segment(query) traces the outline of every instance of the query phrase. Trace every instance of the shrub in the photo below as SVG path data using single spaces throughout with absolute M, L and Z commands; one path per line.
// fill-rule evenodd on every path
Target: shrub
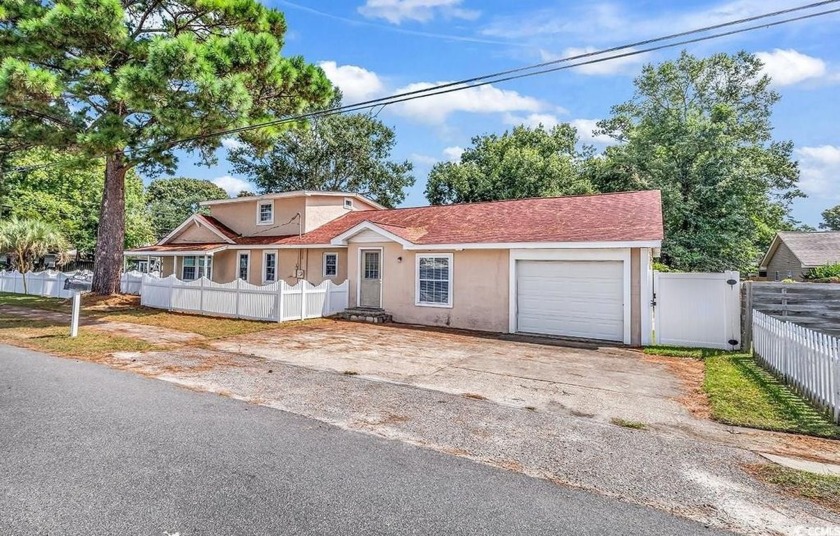
M 840 277 L 840 262 L 836 263 L 831 263 L 818 267 L 809 269 L 805 276 L 806 279 L 827 279 Z
M 663 263 L 659 262 L 653 262 L 652 266 L 655 271 L 666 273 L 664 272 L 673 272 L 678 271 Z

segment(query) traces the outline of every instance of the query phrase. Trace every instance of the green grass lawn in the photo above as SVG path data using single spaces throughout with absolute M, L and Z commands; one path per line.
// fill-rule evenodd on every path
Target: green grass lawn
M 813 407 L 759 365 L 750 354 L 707 349 L 664 347 L 649 347 L 644 350 L 646 354 L 686 358 L 702 359 L 705 363 L 704 390 L 708 397 L 712 416 L 715 420 L 732 425 L 840 439 L 840 426 L 835 425 L 827 416 Z
M 54 298 L 6 293 L 0 293 L 0 305 L 7 305 L 28 308 L 49 310 L 69 313 L 71 309 L 71 304 L 70 300 Z
M 102 357 L 117 351 L 146 351 L 154 349 L 154 345 L 137 339 L 90 330 L 83 327 L 76 338 L 69 337 L 69 326 L 65 325 L 60 326 L 50 322 L 33 320 L 15 315 L 4 315 L 0 308 L 0 342 L 56 354 L 91 359 Z
M 812 500 L 836 512 L 840 512 L 840 477 L 827 475 L 821 475 L 792 469 L 773 464 L 760 465 L 748 467 L 749 471 L 761 480 L 777 487 L 784 492 Z
M 83 302 L 82 311 L 83 317 L 95 317 L 102 320 L 154 326 L 181 331 L 195 333 L 211 339 L 217 339 L 252 333 L 289 326 L 294 323 L 265 322 L 179 313 L 139 306 L 136 302 L 131 305 L 121 298 L 113 301 L 118 302 L 109 306 L 107 301 L 103 303 L 86 297 Z M 4 305 L 69 313 L 72 301 L 64 299 L 0 293 L 0 306 Z

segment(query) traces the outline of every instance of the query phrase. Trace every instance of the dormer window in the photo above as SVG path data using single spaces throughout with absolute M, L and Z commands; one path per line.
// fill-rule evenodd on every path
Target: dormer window
M 270 225 L 274 223 L 274 203 L 272 199 L 268 201 L 262 201 L 257 203 L 257 225 Z
M 353 200 L 354 199 L 345 197 L 344 200 L 344 208 L 347 209 L 352 210 L 353 208 Z

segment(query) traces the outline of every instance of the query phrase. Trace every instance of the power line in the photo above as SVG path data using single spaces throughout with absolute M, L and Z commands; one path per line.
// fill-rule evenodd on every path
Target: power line
M 530 45 L 523 43 L 519 43 L 501 40 L 438 33 L 406 29 L 396 26 L 390 26 L 367 21 L 348 18 L 323 11 L 307 6 L 302 5 L 286 0 L 277 0 L 278 4 L 322 17 L 346 23 L 356 26 L 365 26 L 379 29 L 385 31 L 420 37 L 479 44 L 485 44 L 503 46 L 529 47 Z
M 840 12 L 840 8 L 822 11 L 718 33 L 641 49 L 635 48 L 643 44 L 650 44 L 672 39 L 676 36 L 686 36 L 743 23 L 743 21 L 753 21 L 838 2 L 839 0 L 827 0 L 822 2 L 742 19 L 694 30 L 597 51 L 562 58 L 542 63 L 449 83 L 324 110 L 315 111 L 257 124 L 183 138 L 169 144 L 184 143 L 219 136 L 229 135 L 270 126 L 274 126 L 307 119 L 364 110 L 383 105 L 388 105 L 460 91 L 477 87 L 569 69 L 638 55 L 674 47 L 701 42 Z M 613 51 L 625 50 L 629 48 L 634 50 L 627 52 L 570 64 L 565 64 L 574 60 L 603 55 Z
M 137 150 L 135 156 L 176 145 L 209 138 L 223 136 L 320 117 L 352 112 L 429 97 L 436 96 L 483 86 L 629 57 L 656 51 L 710 40 L 840 12 L 840 8 L 816 12 L 718 33 L 640 49 L 640 47 L 715 30 L 834 4 L 840 0 L 824 0 L 818 2 L 711 25 L 691 30 L 585 53 L 565 57 L 531 65 L 478 76 L 425 88 L 327 109 L 323 109 L 251 125 L 183 138 Z M 50 164 L 12 169 L 6 172 L 22 171 L 46 167 Z M 630 49 L 622 54 L 604 55 Z

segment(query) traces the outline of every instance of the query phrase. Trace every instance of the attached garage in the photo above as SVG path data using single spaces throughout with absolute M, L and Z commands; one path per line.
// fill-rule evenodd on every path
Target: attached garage
M 624 341 L 624 267 L 621 261 L 518 260 L 516 268 L 517 304 L 517 326 L 519 332 L 612 341 Z

